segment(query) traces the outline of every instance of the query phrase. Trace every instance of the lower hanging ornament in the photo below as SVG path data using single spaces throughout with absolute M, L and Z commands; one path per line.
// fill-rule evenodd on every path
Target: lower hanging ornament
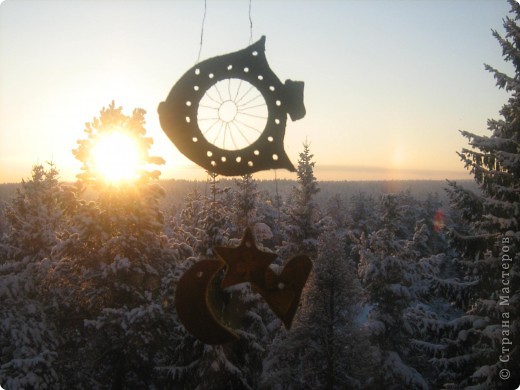
M 179 281 L 176 292 L 175 301 L 176 309 L 180 320 L 186 329 L 194 336 L 201 341 L 207 344 L 222 344 L 234 341 L 238 339 L 238 335 L 220 321 L 217 316 L 210 301 L 215 289 L 214 278 L 223 268 L 222 262 L 215 260 L 201 260 L 195 264 L 185 272 Z
M 214 345 L 236 341 L 239 337 L 230 326 L 224 323 L 217 313 L 218 297 L 222 293 L 222 289 L 246 282 L 251 284 L 252 288 L 261 295 L 272 310 L 289 330 L 291 326 L 300 300 L 301 294 L 312 268 L 312 262 L 307 256 L 299 255 L 290 259 L 279 275 L 268 266 L 277 258 L 275 254 L 262 251 L 257 247 L 251 229 L 247 228 L 240 244 L 236 247 L 215 247 L 214 251 L 217 256 L 218 260 L 202 260 L 194 264 L 181 278 L 177 287 L 175 303 L 180 320 L 190 333 L 204 343 Z

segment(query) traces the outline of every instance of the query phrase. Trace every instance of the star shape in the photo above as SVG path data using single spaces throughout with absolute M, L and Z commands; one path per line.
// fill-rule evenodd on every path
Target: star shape
M 247 227 L 240 244 L 234 248 L 218 246 L 214 247 L 214 251 L 219 258 L 226 263 L 227 269 L 221 285 L 224 288 L 241 283 L 248 282 L 258 286 L 265 285 L 265 274 L 268 267 L 277 257 L 276 254 L 262 251 L 257 247 L 251 228 Z

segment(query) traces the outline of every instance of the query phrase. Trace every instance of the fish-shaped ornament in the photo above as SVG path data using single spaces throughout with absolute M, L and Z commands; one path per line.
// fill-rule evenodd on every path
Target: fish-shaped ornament
M 265 54 L 265 35 L 259 40 L 243 50 L 209 59 L 197 64 L 186 72 L 173 87 L 166 100 L 159 105 L 158 109 L 161 126 L 170 139 L 185 156 L 210 172 L 228 176 L 242 175 L 269 169 L 284 168 L 290 171 L 296 171 L 284 149 L 283 141 L 288 113 L 293 121 L 303 118 L 306 112 L 303 100 L 304 82 L 287 80 L 283 84 L 269 67 Z

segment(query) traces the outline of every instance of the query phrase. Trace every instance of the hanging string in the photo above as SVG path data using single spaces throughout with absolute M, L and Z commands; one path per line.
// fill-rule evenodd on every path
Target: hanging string
M 249 210 L 246 210 L 245 215 L 245 217 L 246 227 L 250 227 L 249 214 Z M 252 175 L 250 176 L 243 176 L 243 178 L 247 180 L 247 189 L 250 189 L 250 185 L 251 183 L 249 180 L 250 177 L 252 181 Z M 252 195 L 250 194 L 249 194 L 247 195 Z
M 204 29 L 206 17 L 207 5 L 207 0 L 204 0 L 204 10 L 202 22 L 201 27 L 200 39 L 200 43 L 197 60 L 196 63 L 200 62 L 200 59 L 203 43 Z
M 204 31 L 207 9 L 207 0 L 204 0 L 204 10 L 203 17 L 201 25 L 200 41 L 198 54 L 196 63 L 200 62 L 200 60 L 202 49 L 204 37 Z M 248 14 L 250 31 L 249 44 L 251 44 L 253 40 L 253 32 L 252 9 L 252 0 L 249 0 Z
M 278 186 L 277 171 L 278 170 L 274 169 L 275 181 L 275 187 L 276 197 L 275 199 L 277 211 L 277 224 L 280 218 L 280 199 L 279 195 Z
M 253 30 L 253 24 L 251 14 L 252 0 L 249 0 L 249 17 L 250 29 L 250 33 L 249 44 L 253 43 L 252 42 Z
M 207 197 L 208 195 L 208 183 L 210 179 L 210 173 L 211 172 L 207 171 L 206 170 L 207 176 L 204 187 L 204 196 Z

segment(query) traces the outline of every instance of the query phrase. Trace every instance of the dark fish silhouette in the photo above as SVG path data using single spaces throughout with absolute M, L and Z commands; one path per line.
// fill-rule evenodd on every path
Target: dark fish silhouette
M 295 171 L 283 147 L 287 114 L 295 121 L 305 116 L 303 97 L 304 82 L 287 80 L 284 85 L 269 67 L 265 54 L 265 36 L 259 41 L 240 51 L 212 58 L 199 63 L 186 72 L 173 87 L 166 100 L 159 105 L 158 109 L 161 126 L 170 139 L 183 154 L 194 162 L 209 171 L 228 176 L 242 175 L 268 169 L 282 168 Z

